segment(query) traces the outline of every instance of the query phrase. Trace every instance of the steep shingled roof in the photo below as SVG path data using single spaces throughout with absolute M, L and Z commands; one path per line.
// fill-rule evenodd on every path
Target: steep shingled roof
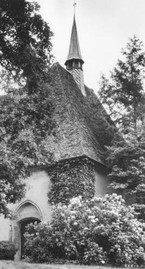
M 99 163 L 104 164 L 103 148 L 104 150 L 104 137 L 111 141 L 112 132 L 109 133 L 108 131 L 111 125 L 113 129 L 114 128 L 105 110 L 103 108 L 93 91 L 86 87 L 86 91 L 87 95 L 83 96 L 81 92 L 73 78 L 71 74 L 57 63 L 52 66 L 50 73 L 50 79 L 51 81 L 49 87 L 46 86 L 46 90 L 51 88 L 50 97 L 55 107 L 54 117 L 56 124 L 56 137 L 52 139 L 50 147 L 52 152 L 54 153 L 54 159 L 55 161 L 82 156 L 86 156 L 90 158 Z
M 45 140 L 45 145 L 49 152 L 53 154 L 54 158 L 54 163 L 60 161 L 73 158 L 85 156 L 97 162 L 97 163 L 104 164 L 104 145 L 110 145 L 115 132 L 116 132 L 116 128 L 95 94 L 92 89 L 85 86 L 86 96 L 83 95 L 80 90 L 72 75 L 58 63 L 55 63 L 51 68 L 48 76 L 49 80 L 49 83 L 45 85 L 45 89 L 47 92 L 50 100 L 54 106 L 53 119 L 55 122 L 55 128 L 52 134 L 48 136 Z M 6 104 L 11 103 L 11 97 L 7 95 L 0 97 L 0 103 L 3 104 L 6 102 Z

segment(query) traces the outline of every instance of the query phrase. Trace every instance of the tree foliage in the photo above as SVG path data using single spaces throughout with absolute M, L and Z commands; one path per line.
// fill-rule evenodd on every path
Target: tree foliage
M 143 207 L 145 210 L 145 201 L 142 197 L 145 189 L 145 130 L 144 122 L 145 116 L 144 106 L 145 102 L 144 85 L 145 59 L 145 54 L 142 48 L 143 44 L 138 38 L 134 36 L 127 45 L 126 49 L 122 51 L 122 53 L 126 60 L 119 60 L 111 75 L 110 81 L 103 77 L 102 84 L 100 91 L 100 98 L 107 107 L 115 121 L 122 135 L 122 141 L 119 141 L 114 137 L 113 145 L 107 148 L 107 159 L 110 170 L 109 176 L 112 188 L 118 193 L 125 195 L 127 202 L 141 204 L 142 212 L 144 216 Z
M 111 171 L 109 175 L 110 181 L 110 185 L 117 193 L 127 195 L 127 197 L 132 195 L 135 198 L 131 200 L 136 202 L 137 194 L 141 188 L 145 187 L 145 134 L 142 134 L 142 137 L 138 141 L 134 135 L 129 134 L 129 136 L 127 140 L 121 142 L 115 141 L 114 142 L 113 146 L 109 147 L 108 148 L 108 155 L 107 159 L 109 167 L 111 167 Z M 144 202 L 142 203 L 145 203 L 145 199 Z
M 67 206 L 60 203 L 54 209 L 51 223 L 30 224 L 27 229 L 26 238 L 26 250 L 25 254 L 29 257 L 31 261 L 45 262 L 49 262 L 56 258 L 63 259 L 74 260 L 82 264 L 105 265 L 110 264 L 116 266 L 140 266 L 144 265 L 144 247 L 143 249 L 142 244 L 144 233 L 144 226 L 136 218 L 134 210 L 132 207 L 127 207 L 123 199 L 115 194 L 111 195 L 112 196 L 107 195 L 104 197 L 96 197 L 88 201 L 84 200 L 80 197 L 73 198 Z
M 30 172 L 29 168 L 37 166 L 45 166 L 49 164 L 52 159 L 51 153 L 49 152 L 48 141 L 55 123 L 52 121 L 53 107 L 49 101 L 49 95 L 46 88 L 41 88 L 39 93 L 34 94 L 30 96 L 24 91 L 11 95 L 9 94 L 3 97 L 1 101 L 0 112 L 1 117 L 0 122 L 0 151 L 1 155 L 0 162 L 1 173 L 0 177 L 1 181 L 1 193 L 2 197 L 5 196 L 5 202 L 15 202 L 16 198 L 21 198 L 23 193 L 21 189 L 23 185 L 21 180 L 28 176 Z M 1 210 L 1 214 L 5 212 Z
M 101 100 L 107 107 L 109 113 L 116 122 L 120 128 L 123 133 L 127 133 L 131 130 L 138 130 L 138 125 L 142 123 L 143 119 L 144 106 L 145 98 L 143 85 L 143 81 L 145 73 L 145 53 L 142 49 L 143 45 L 141 41 L 135 36 L 131 38 L 127 44 L 126 49 L 122 50 L 123 60 L 119 60 L 115 68 L 111 73 L 110 79 L 107 79 L 104 75 L 102 76 L 101 85 L 100 89 L 99 94 Z
M 52 34 L 48 25 L 42 18 L 38 11 L 39 11 L 39 5 L 35 2 L 30 2 L 26 0 L 1 0 L 0 3 L 0 41 L 1 39 L 0 48 L 1 55 L 0 59 L 1 65 L 11 74 L 16 78 L 21 75 L 26 78 L 30 85 L 30 89 L 34 88 L 38 79 L 42 78 L 44 74 L 44 71 L 47 71 L 50 64 L 51 54 L 51 50 L 52 46 L 50 41 Z
M 38 165 L 47 165 L 53 159 L 47 145 L 54 125 L 52 118 L 53 110 L 53 106 L 49 99 L 49 90 L 45 85 L 49 79 L 48 73 L 51 60 L 51 41 L 52 33 L 48 25 L 42 18 L 38 12 L 40 7 L 34 2 L 30 2 L 25 0 L 2 0 L 0 3 L 0 37 L 1 41 L 0 45 L 1 57 L 1 73 L 2 89 L 7 91 L 7 94 L 1 97 L 0 104 L 0 167 L 1 171 L 0 180 L 0 213 L 7 214 L 7 203 L 12 203 L 23 196 L 24 184 L 23 179 L 30 174 L 30 167 Z

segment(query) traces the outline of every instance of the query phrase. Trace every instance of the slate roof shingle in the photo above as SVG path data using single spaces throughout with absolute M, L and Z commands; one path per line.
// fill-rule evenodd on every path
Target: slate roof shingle
M 107 125 L 109 129 L 112 123 L 110 119 L 105 110 L 92 90 L 86 87 L 86 96 L 83 96 L 75 81 L 73 77 L 70 73 L 57 63 L 55 63 L 51 68 L 50 73 L 51 87 L 50 98 L 54 104 L 55 108 L 54 114 L 54 118 L 56 122 L 57 128 L 56 127 L 57 138 L 52 142 L 53 146 L 52 152 L 53 152 L 55 161 L 77 157 L 82 156 L 86 156 L 99 163 L 104 165 L 104 161 L 103 152 L 104 146 L 100 139 L 98 139 L 97 135 L 97 131 L 106 126 L 105 130 L 101 129 L 104 134 L 107 130 Z M 99 123 L 100 126 L 97 126 L 99 117 L 103 124 Z M 95 124 L 97 127 L 96 129 Z

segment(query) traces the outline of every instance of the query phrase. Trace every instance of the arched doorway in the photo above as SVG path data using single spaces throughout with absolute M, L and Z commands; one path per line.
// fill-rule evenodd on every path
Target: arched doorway
M 19 225 L 20 225 L 20 229 L 21 241 L 21 259 L 24 258 L 24 253 L 25 255 L 24 250 L 24 245 L 26 241 L 25 236 L 24 236 L 26 232 L 26 226 L 31 223 L 35 223 L 35 222 L 39 223 L 40 221 L 39 219 L 31 218 L 27 218 L 29 219 L 25 219 L 21 221 Z
M 20 204 L 16 211 L 16 216 L 17 222 L 18 232 L 16 236 L 18 241 L 18 253 L 19 259 L 23 258 L 24 252 L 24 247 L 25 239 L 24 235 L 26 231 L 26 226 L 31 223 L 33 223 L 37 221 L 39 223 L 42 219 L 42 215 L 40 210 L 38 206 L 32 202 L 28 200 Z

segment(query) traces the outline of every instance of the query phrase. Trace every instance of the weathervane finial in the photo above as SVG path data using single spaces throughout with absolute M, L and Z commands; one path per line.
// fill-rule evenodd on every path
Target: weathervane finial
M 75 16 L 75 11 L 77 3 L 76 4 L 76 0 L 74 0 L 74 5 L 73 3 L 74 9 L 74 14 Z

